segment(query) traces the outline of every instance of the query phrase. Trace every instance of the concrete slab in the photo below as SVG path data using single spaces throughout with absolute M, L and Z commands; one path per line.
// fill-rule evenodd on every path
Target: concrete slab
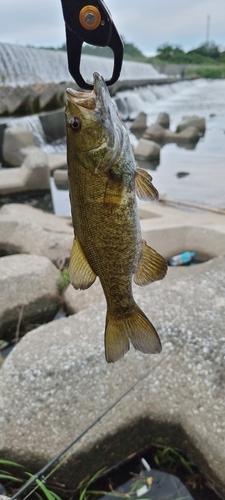
M 49 172 L 47 155 L 40 148 L 34 148 L 25 158 L 21 166 L 21 167 L 6 168 L 0 170 L 0 195 L 5 195 L 13 193 L 34 191 L 41 190 L 49 190 L 50 188 Z
M 51 172 L 57 169 L 61 169 L 62 168 L 67 169 L 67 158 L 66 154 L 50 154 L 48 153 L 47 155 L 49 168 Z
M 141 220 L 142 231 L 146 231 L 160 229 L 166 229 L 176 227 L 198 227 L 211 229 L 225 234 L 225 214 L 216 213 L 211 210 L 206 210 L 198 211 L 195 209 L 178 208 L 162 202 L 138 202 L 140 209 L 144 211 L 145 215 Z
M 68 260 L 71 251 L 73 239 L 73 231 L 70 219 L 62 218 L 52 214 L 49 214 L 24 204 L 6 204 L 0 210 L 0 255 L 22 253 L 26 253 L 44 256 L 59 264 Z
M 108 407 L 136 382 L 146 375 L 116 406 L 106 417 L 83 437 L 77 446 L 70 450 L 66 463 L 54 474 L 68 485 L 75 487 L 87 474 L 92 474 L 102 467 L 115 464 L 129 454 L 139 449 L 159 436 L 167 439 L 170 444 L 184 449 L 188 454 L 212 480 L 221 493 L 225 494 L 225 401 L 224 397 L 225 341 L 224 319 L 225 307 L 224 291 L 225 281 L 224 273 L 225 255 L 199 266 L 197 274 L 183 276 L 175 280 L 165 280 L 143 288 L 135 287 L 135 299 L 156 327 L 162 340 L 163 350 L 161 355 L 148 356 L 132 350 L 119 362 L 114 365 L 107 365 L 104 358 L 103 336 L 105 317 L 105 306 L 97 305 L 68 318 L 41 327 L 28 333 L 5 361 L 0 373 L 0 410 L 2 455 L 27 463 L 35 469 L 44 464 L 90 425 Z

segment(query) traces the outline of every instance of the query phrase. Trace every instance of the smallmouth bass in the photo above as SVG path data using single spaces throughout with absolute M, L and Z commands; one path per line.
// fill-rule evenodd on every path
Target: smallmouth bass
M 167 264 L 164 258 L 151 248 L 142 239 L 136 196 L 143 200 L 158 199 L 158 192 L 153 186 L 151 176 L 144 170 L 137 168 L 129 138 L 129 135 L 120 118 L 104 81 L 99 73 L 94 73 L 94 90 L 90 93 L 80 92 L 67 88 L 66 111 L 68 178 L 72 217 L 75 237 L 70 259 L 69 272 L 71 282 L 75 289 L 88 289 L 93 283 L 98 275 L 107 301 L 107 309 L 105 331 L 105 356 L 108 363 L 118 361 L 130 349 L 130 341 L 134 347 L 144 353 L 157 353 L 161 351 L 161 343 L 156 330 L 135 302 L 132 292 L 132 276 L 135 283 L 142 286 L 163 278 L 167 271 Z

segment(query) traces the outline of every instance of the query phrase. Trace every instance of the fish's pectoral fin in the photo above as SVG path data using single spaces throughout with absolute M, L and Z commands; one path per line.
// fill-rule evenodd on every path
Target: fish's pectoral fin
M 142 240 L 142 248 L 141 255 L 136 271 L 134 275 L 134 282 L 140 286 L 144 286 L 149 284 L 155 281 L 160 280 L 164 278 L 167 272 L 167 268 L 168 268 L 166 260 L 159 254 L 155 250 L 148 246 L 145 240 Z
M 74 238 L 73 246 L 71 251 L 69 269 L 69 274 L 71 283 L 75 289 L 79 289 L 84 290 L 90 287 L 94 282 L 96 278 L 96 275 L 91 268 L 84 254 L 77 237 Z
M 150 200 L 158 200 L 159 197 L 158 192 L 151 182 L 152 178 L 150 174 L 143 169 L 139 168 L 137 168 L 135 172 L 135 190 L 136 194 L 139 198 L 140 199 L 145 201 Z
M 135 348 L 146 354 L 155 354 L 161 352 L 162 349 L 159 337 L 154 327 L 138 306 L 135 304 L 130 310 L 118 317 L 115 317 L 108 312 L 107 313 L 105 336 L 105 354 L 107 363 L 112 363 L 117 361 L 123 357 L 129 349 L 130 341 Z

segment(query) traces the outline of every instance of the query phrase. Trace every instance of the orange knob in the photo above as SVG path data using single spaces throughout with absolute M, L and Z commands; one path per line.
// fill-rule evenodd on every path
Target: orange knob
M 96 7 L 92 5 L 89 5 L 82 8 L 79 14 L 79 20 L 81 24 L 85 29 L 89 30 L 93 30 L 97 28 L 100 25 L 101 21 L 101 16 L 100 12 L 97 7 Z

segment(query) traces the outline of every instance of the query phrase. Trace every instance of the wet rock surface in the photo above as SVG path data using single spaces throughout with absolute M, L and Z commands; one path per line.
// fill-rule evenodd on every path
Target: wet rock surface
M 28 130 L 22 127 L 7 127 L 4 133 L 3 146 L 3 159 L 6 166 L 15 167 L 19 167 L 30 152 L 35 151 L 39 149 L 36 145 L 33 134 Z
M 196 144 L 201 136 L 204 135 L 205 129 L 205 119 L 195 116 L 185 116 L 180 126 L 179 124 L 175 133 L 169 129 L 170 123 L 170 118 L 168 113 L 160 113 L 157 118 L 156 122 L 145 128 L 141 137 L 140 131 L 138 125 L 144 123 L 143 117 L 140 115 L 131 127 L 131 131 L 133 131 L 139 139 L 139 142 L 134 151 L 135 156 L 137 160 L 142 160 L 146 161 L 150 160 L 159 159 L 160 155 L 160 150 L 166 143 L 175 143 L 184 147 L 195 147 Z M 147 164 L 145 168 L 148 168 Z M 137 126 L 135 125 L 137 121 Z
M 23 322 L 34 323 L 49 321 L 53 318 L 58 308 L 59 300 L 57 286 L 57 281 L 60 276 L 60 272 L 47 258 L 42 256 L 20 254 L 2 257 L 0 260 L 0 287 L 1 291 L 0 306 L 0 338 L 7 340 L 15 337 L 15 333 L 20 315 Z
M 160 153 L 160 147 L 156 142 L 142 138 L 141 138 L 137 146 L 134 151 L 135 158 L 138 159 L 150 160 L 153 159 L 159 159 Z
M 15 193 L 27 192 L 28 193 L 32 191 L 41 191 L 50 190 L 49 166 L 48 162 L 48 158 L 45 152 L 38 148 L 33 147 L 29 148 L 24 148 L 26 151 L 25 159 L 20 167 L 10 168 L 0 170 L 0 196 L 9 195 Z
M 64 219 L 26 205 L 18 204 L 9 204 L 3 206 L 0 210 L 0 255 L 23 253 L 42 255 L 47 257 L 54 262 L 63 261 L 69 258 L 73 240 L 73 230 L 70 219 Z
M 184 449 L 197 464 L 217 482 L 221 491 L 225 492 L 224 472 L 225 466 L 224 390 L 225 344 L 224 318 L 225 308 L 224 292 L 225 280 L 224 276 L 225 256 L 220 256 L 198 267 L 198 271 L 176 279 L 166 279 L 145 288 L 135 287 L 135 298 L 158 330 L 163 344 L 162 354 L 155 356 L 146 356 L 132 349 L 123 359 L 114 365 L 107 365 L 104 356 L 104 338 L 105 305 L 98 304 L 75 315 L 41 327 L 28 333 L 8 357 L 3 365 L 0 375 L 0 410 L 2 453 L 34 466 L 43 465 L 81 432 L 111 404 L 148 371 L 148 376 L 138 385 L 92 430 L 82 440 L 79 446 L 72 449 L 66 465 L 56 474 L 73 487 L 88 473 L 92 474 L 104 466 L 111 465 L 135 450 L 143 446 L 157 435 L 170 438 L 173 444 Z M 74 464 L 78 461 L 79 465 L 74 480 Z
M 66 309 L 69 314 L 74 314 L 84 309 L 87 309 L 94 304 L 106 304 L 105 297 L 98 277 L 92 286 L 92 287 L 84 291 L 79 290 L 75 290 L 72 285 L 68 286 L 64 293 L 64 298 Z
M 4 116 L 11 115 L 23 115 L 35 113 L 47 110 L 52 110 L 63 107 L 65 104 L 65 91 L 68 86 L 77 88 L 74 82 L 65 82 L 60 84 L 50 83 L 37 83 L 32 85 L 20 87 L 21 86 L 13 87 L 4 87 L 0 88 L 0 115 Z
M 134 294 L 137 301 L 159 332 L 164 347 L 160 356 L 146 356 L 132 349 L 122 360 L 114 365 L 106 364 L 104 354 L 104 330 L 106 307 L 104 296 L 98 281 L 86 291 L 75 291 L 70 285 L 64 295 L 67 311 L 77 314 L 42 326 L 26 334 L 4 362 L 0 374 L 0 431 L 1 455 L 26 464 L 35 471 L 61 450 L 119 397 L 147 372 L 148 376 L 129 394 L 71 451 L 66 465 L 59 470 L 58 478 L 68 485 L 75 485 L 88 474 L 92 474 L 104 466 L 112 465 L 147 444 L 157 436 L 169 438 L 170 444 L 182 448 L 219 486 L 221 491 L 225 492 L 224 475 L 225 462 L 224 447 L 224 334 L 224 264 L 225 233 L 223 216 L 207 213 L 184 212 L 159 203 L 155 205 L 144 203 L 145 215 L 141 222 L 143 236 L 149 244 L 167 258 L 185 249 L 204 251 L 210 249 L 212 259 L 198 266 L 170 269 L 165 280 L 143 288 L 134 286 Z M 42 259 L 42 251 L 55 262 L 65 262 L 65 255 L 69 256 L 73 238 L 72 221 L 23 205 L 10 204 L 0 209 L 0 252 L 29 252 L 37 255 L 20 256 L 25 258 L 26 291 L 31 299 L 37 283 L 42 282 L 40 273 L 36 278 L 29 274 L 29 258 Z M 12 288 L 1 288 L 10 305 L 10 298 L 16 290 L 18 279 L 14 278 Z M 43 278 L 44 282 L 49 274 L 45 271 Z M 54 267 L 52 274 L 60 272 Z
M 177 127 L 176 132 L 178 132 L 178 133 L 187 128 L 191 126 L 195 127 L 199 132 L 202 135 L 204 135 L 206 127 L 205 119 L 194 115 L 192 116 L 185 116 L 184 115 L 183 120 Z

